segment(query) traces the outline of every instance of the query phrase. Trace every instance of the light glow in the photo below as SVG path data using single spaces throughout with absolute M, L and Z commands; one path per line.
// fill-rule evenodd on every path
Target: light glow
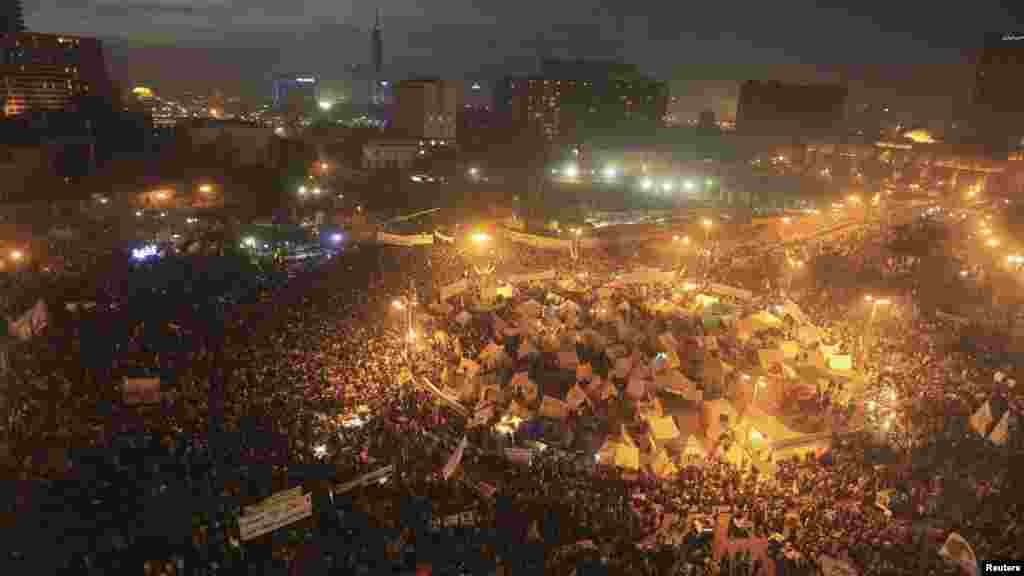
M 568 178 L 573 179 L 577 178 L 579 175 L 579 169 L 577 165 L 573 164 L 570 164 L 565 167 L 564 171 L 564 175 Z
M 646 177 L 642 179 L 641 184 L 641 188 L 644 190 L 650 190 L 653 186 L 653 180 L 650 178 L 646 178 Z
M 319 108 L 323 111 L 330 111 L 333 106 L 333 102 L 328 100 L 320 100 L 318 103 Z
M 477 244 L 481 244 L 489 242 L 491 240 L 491 236 L 484 232 L 475 232 L 470 237 L 471 241 Z
M 683 184 L 685 189 L 688 191 L 692 191 L 694 188 L 694 182 L 691 180 L 685 180 Z

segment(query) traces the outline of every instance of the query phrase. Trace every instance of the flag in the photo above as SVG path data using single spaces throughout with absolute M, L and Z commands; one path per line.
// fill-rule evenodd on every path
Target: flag
M 456 450 L 452 454 L 443 469 L 442 474 L 445 480 L 448 480 L 452 476 L 459 465 L 468 442 L 467 436 L 464 436 Z
M 44 301 L 41 298 L 36 304 L 16 320 L 8 320 L 9 333 L 13 335 L 21 340 L 26 341 L 37 335 L 48 325 L 49 319 L 48 309 Z
M 990 404 L 987 400 L 970 418 L 970 425 L 980 435 L 985 436 L 993 419 Z
M 1008 409 L 1003 415 L 989 436 L 990 441 L 997 445 L 1002 446 L 1006 443 L 1008 435 L 1009 421 L 1010 412 Z
M 977 576 L 978 572 L 978 564 L 974 551 L 965 539 L 957 533 L 953 532 L 948 537 L 945 543 L 939 551 L 939 555 L 948 562 L 958 565 L 963 569 L 971 576 Z

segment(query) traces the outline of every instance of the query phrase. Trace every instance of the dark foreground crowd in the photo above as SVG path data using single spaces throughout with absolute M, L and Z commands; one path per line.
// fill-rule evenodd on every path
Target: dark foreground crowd
M 821 554 L 846 561 L 864 574 L 955 574 L 936 554 L 947 533 L 957 531 L 971 543 L 979 558 L 1012 558 L 1020 548 L 1015 445 L 993 446 L 968 429 L 965 418 L 991 397 L 995 419 L 1015 405 L 1016 391 L 991 376 L 997 371 L 1012 372 L 997 340 L 955 350 L 954 327 L 919 312 L 888 323 L 866 358 L 886 358 L 884 365 L 868 365 L 877 395 L 895 389 L 901 402 L 892 432 L 912 453 L 880 464 L 864 437 L 836 444 L 829 458 L 781 463 L 774 479 L 713 458 L 670 479 L 628 478 L 555 449 L 540 453 L 528 467 L 513 465 L 484 448 L 469 447 L 456 476 L 446 482 L 439 473 L 465 431 L 466 418 L 411 385 L 405 376 L 406 328 L 392 301 L 410 295 L 410 280 L 424 306 L 433 287 L 474 275 L 473 268 L 496 264 L 496 275 L 530 269 L 575 270 L 583 266 L 567 256 L 503 245 L 492 260 L 439 244 L 428 250 L 385 249 L 338 255 L 288 282 L 278 270 L 244 267 L 246 281 L 222 270 L 229 261 L 207 261 L 195 283 L 141 281 L 149 288 L 134 299 L 105 297 L 99 289 L 75 297 L 97 305 L 69 312 L 56 294 L 46 297 L 55 315 L 43 336 L 8 348 L 20 401 L 13 412 L 6 519 L 9 573 L 105 573 L 143 570 L 146 574 L 287 573 L 373 574 L 430 570 L 437 574 L 580 573 L 666 574 L 671 573 L 812 573 Z M 242 508 L 299 483 L 315 497 L 313 517 L 246 543 L 238 542 L 237 520 Z M 770 539 L 767 555 L 713 557 L 712 538 L 705 531 L 722 508 L 752 522 L 752 535 Z M 843 338 L 845 312 L 835 295 L 807 282 L 798 301 L 815 321 Z M 163 393 L 160 406 L 126 407 L 119 402 L 121 378 L 159 375 Z M 768 260 L 734 264 L 724 259 L 714 267 L 715 278 L 761 291 Z M 890 278 L 911 272 L 875 259 L 858 236 L 839 241 L 844 261 Z M 338 484 L 391 464 L 395 471 L 381 481 L 336 494 Z M 586 268 L 594 274 L 630 266 L 617 255 L 587 253 Z M 679 538 L 640 547 L 671 516 L 685 519 L 672 528 Z M 461 335 L 472 355 L 492 336 L 473 327 Z M 161 274 L 170 263 L 154 263 L 125 275 Z M 875 505 L 879 491 L 894 493 L 888 512 Z M 808 260 L 826 248 L 806 246 Z M 47 282 L 21 279 L 42 292 Z

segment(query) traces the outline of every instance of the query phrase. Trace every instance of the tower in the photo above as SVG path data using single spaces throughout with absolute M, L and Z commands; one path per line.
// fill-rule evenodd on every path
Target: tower
M 382 32 L 380 24 L 380 11 L 378 7 L 376 14 L 375 23 L 371 35 L 371 79 L 370 96 L 371 104 L 375 104 L 379 103 L 381 99 L 380 90 L 381 77 L 383 64 L 383 49 Z
M 6 0 L 3 7 L 0 7 L 0 34 L 25 32 L 25 28 L 21 0 Z

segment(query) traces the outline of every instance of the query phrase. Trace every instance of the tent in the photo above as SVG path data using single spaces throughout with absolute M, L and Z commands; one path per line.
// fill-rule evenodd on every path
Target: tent
M 649 383 L 647 381 L 637 378 L 631 378 L 626 389 L 626 395 L 630 398 L 636 400 L 644 397 L 647 391 Z
M 638 448 L 625 444 L 614 442 L 607 442 L 598 453 L 598 460 L 602 462 L 607 462 L 618 467 L 630 470 L 639 470 L 640 456 Z
M 539 414 L 544 417 L 563 420 L 568 417 L 569 406 L 566 402 L 550 396 L 544 396 L 540 407 Z
M 800 347 L 798 342 L 792 341 L 785 341 L 780 344 L 780 348 L 786 360 L 790 360 L 799 356 L 800 352 Z
M 759 362 L 762 368 L 766 369 L 766 370 L 775 365 L 780 365 L 785 361 L 785 356 L 782 350 L 774 349 L 760 349 L 758 353 Z
M 560 368 L 575 370 L 579 364 L 579 359 L 574 349 L 571 351 L 560 351 L 558 354 L 558 363 Z
M 525 318 L 535 318 L 539 316 L 543 310 L 543 306 L 534 300 L 531 299 L 519 305 L 516 309 L 516 313 Z
M 664 441 L 673 440 L 680 437 L 680 432 L 673 418 L 669 416 L 665 417 L 654 417 L 648 418 L 648 422 L 651 428 L 651 432 L 655 440 Z

